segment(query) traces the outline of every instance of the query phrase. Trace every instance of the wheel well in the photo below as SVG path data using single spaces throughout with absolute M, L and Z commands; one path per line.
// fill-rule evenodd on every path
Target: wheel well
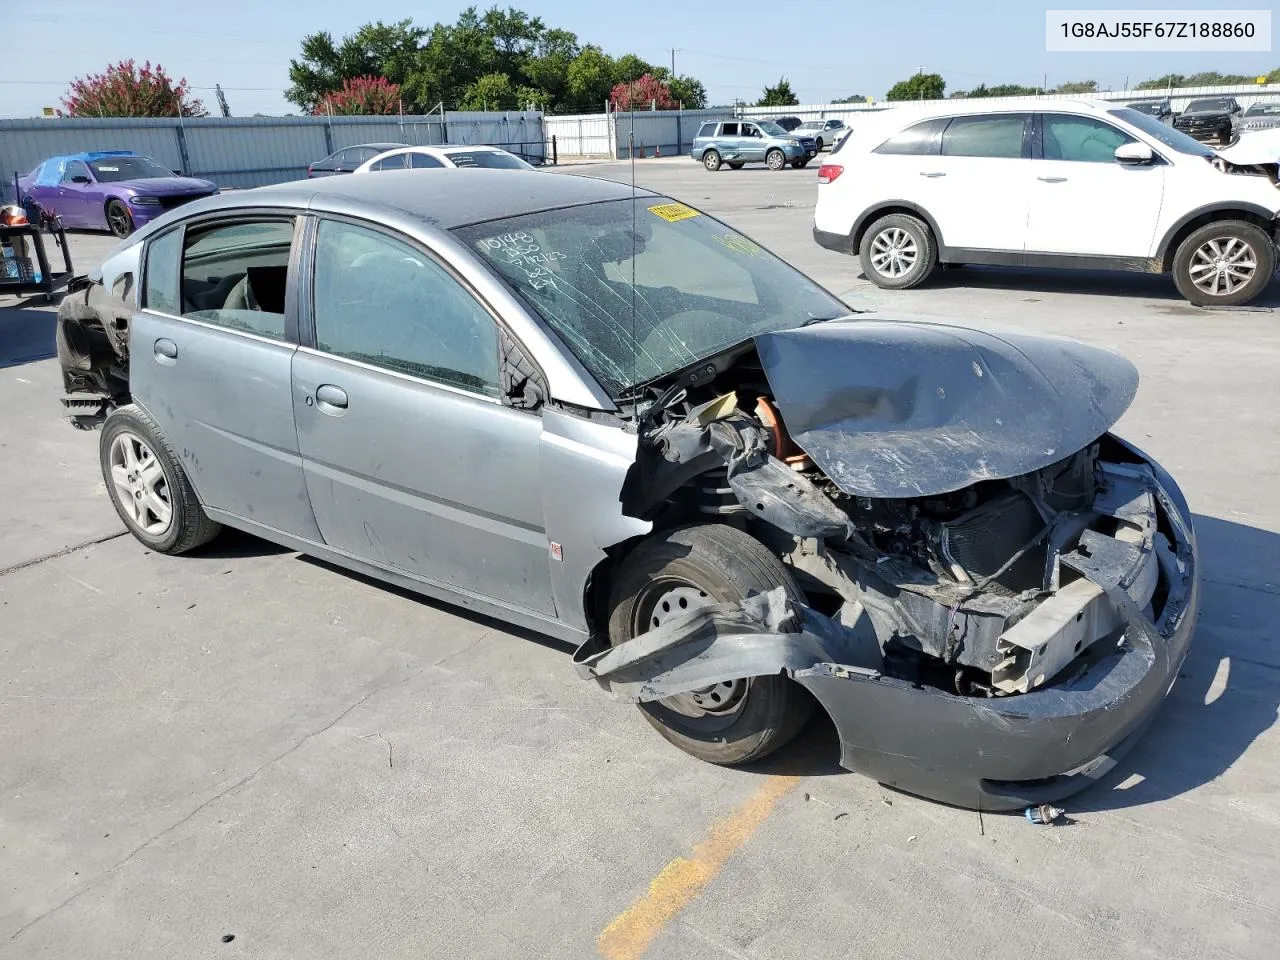
M 936 244 L 941 252 L 942 243 L 940 235 L 931 217 L 919 208 L 904 204 L 891 204 L 876 209 L 864 215 L 856 227 L 851 239 L 853 253 L 857 254 L 860 249 L 862 239 L 870 226 L 883 217 L 895 214 L 907 215 L 923 221 L 930 231 Z
M 1211 223 L 1228 220 L 1237 220 L 1247 222 L 1257 226 L 1272 237 L 1272 222 L 1258 213 L 1245 209 L 1218 209 L 1199 214 L 1178 227 L 1165 244 L 1161 264 L 1162 272 L 1169 273 L 1172 269 L 1173 261 L 1178 249 L 1184 240 L 1193 232 Z

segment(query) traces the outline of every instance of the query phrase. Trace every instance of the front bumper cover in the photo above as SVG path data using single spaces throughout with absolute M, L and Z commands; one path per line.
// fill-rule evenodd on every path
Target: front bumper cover
M 1168 474 L 1149 462 L 1154 490 L 1173 548 L 1162 561 L 1169 589 L 1156 623 L 1136 606 L 1121 579 L 1123 574 L 1102 555 L 1069 554 L 1061 559 L 1103 589 L 1124 622 L 1121 642 L 1067 668 L 1062 679 L 1023 695 L 995 698 L 964 697 L 890 677 L 869 666 L 877 655 L 852 631 L 806 607 L 794 606 L 779 591 L 735 605 L 712 606 L 612 649 L 575 657 L 580 675 L 595 679 L 622 700 L 650 701 L 732 678 L 785 672 L 811 692 L 833 720 L 840 738 L 842 766 L 901 790 L 958 806 L 996 811 L 1061 799 L 1086 788 L 1110 771 L 1143 735 L 1170 689 L 1188 649 L 1198 613 L 1195 543 L 1186 501 Z

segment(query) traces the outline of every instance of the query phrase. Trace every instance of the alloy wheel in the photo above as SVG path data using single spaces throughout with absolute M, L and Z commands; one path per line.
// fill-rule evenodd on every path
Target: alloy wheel
M 1251 281 L 1255 276 L 1258 266 L 1257 256 L 1249 244 L 1237 237 L 1225 237 L 1212 238 L 1200 246 L 1192 256 L 1188 271 L 1192 283 L 1200 290 L 1213 297 L 1229 296 Z
M 873 240 L 870 250 L 870 258 L 873 266 L 881 275 L 894 279 L 902 278 L 915 267 L 919 256 L 919 250 L 915 240 L 907 230 L 894 226 L 881 231 Z
M 173 513 L 168 482 L 160 463 L 148 443 L 133 433 L 125 431 L 114 437 L 110 448 L 109 460 L 113 494 L 125 514 L 145 533 L 152 536 L 163 536 L 172 524 Z

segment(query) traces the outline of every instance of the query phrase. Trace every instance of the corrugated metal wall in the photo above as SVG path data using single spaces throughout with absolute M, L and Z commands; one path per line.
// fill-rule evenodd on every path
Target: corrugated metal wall
M 0 172 L 6 185 L 0 195 L 9 196 L 14 172 L 25 174 L 49 156 L 95 150 L 130 149 L 152 157 L 165 166 L 190 175 L 210 179 L 223 188 L 244 188 L 302 178 L 308 164 L 342 147 L 371 142 L 497 144 L 538 163 L 545 157 L 540 112 L 483 113 L 479 112 L 450 112 L 442 116 L 153 119 L 99 119 L 79 118 L 0 120 Z

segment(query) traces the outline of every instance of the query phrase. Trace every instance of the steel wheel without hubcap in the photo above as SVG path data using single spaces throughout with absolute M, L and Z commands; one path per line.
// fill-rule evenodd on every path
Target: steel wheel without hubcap
M 152 449 L 144 440 L 129 432 L 122 432 L 112 440 L 109 455 L 110 472 L 113 486 L 113 495 L 123 510 L 142 531 L 153 536 L 164 536 L 172 522 L 173 510 L 166 476 Z
M 871 244 L 870 257 L 874 269 L 883 276 L 895 279 L 901 278 L 911 271 L 915 265 L 920 253 L 913 237 L 905 230 L 899 227 L 889 227 L 876 235 Z
M 1258 268 L 1257 256 L 1251 246 L 1240 238 L 1223 236 L 1211 239 L 1198 247 L 1192 256 L 1188 271 L 1194 286 L 1211 297 L 1225 297 L 1233 294 L 1252 280 Z
M 728 725 L 742 708 L 749 688 L 749 680 L 735 679 L 700 688 L 656 701 L 655 705 L 699 722 L 698 726 L 708 732 Z M 676 580 L 653 581 L 649 588 L 639 597 L 635 607 L 636 622 L 633 628 L 633 636 L 656 628 L 701 607 L 716 603 L 705 591 L 687 582 Z

